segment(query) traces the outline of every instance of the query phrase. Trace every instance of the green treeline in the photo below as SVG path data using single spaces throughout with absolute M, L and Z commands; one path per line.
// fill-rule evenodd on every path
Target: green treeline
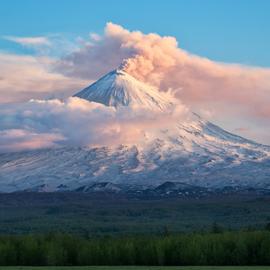
M 234 232 L 191 234 L 152 236 L 113 237 L 84 239 L 77 236 L 53 234 L 43 235 L 11 236 L 0 236 L 0 265 L 111 265 L 270 265 L 270 232 L 264 231 L 256 231 L 254 232 Z

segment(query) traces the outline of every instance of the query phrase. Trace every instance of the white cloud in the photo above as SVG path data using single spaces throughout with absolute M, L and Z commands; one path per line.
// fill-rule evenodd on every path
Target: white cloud
M 8 36 L 4 36 L 3 38 L 10 41 L 17 43 L 21 45 L 30 47 L 37 46 L 51 46 L 51 43 L 48 37 L 43 36 L 33 37 L 24 37 Z
M 32 98 L 66 97 L 73 94 L 90 83 L 91 82 L 81 79 L 71 78 L 59 73 L 51 71 L 51 66 L 55 61 L 53 58 L 10 54 L 4 53 L 0 53 L 0 103 L 17 102 L 26 101 Z
M 187 111 L 186 107 L 180 104 L 170 113 L 153 113 L 152 111 L 131 109 L 124 107 L 116 110 L 112 107 L 108 107 L 101 104 L 90 102 L 73 96 L 65 101 L 61 101 L 57 99 L 51 100 L 32 100 L 26 103 L 4 105 L 0 106 L 0 152 L 39 148 L 54 146 L 99 146 L 142 143 L 145 141 L 145 134 L 159 132 L 161 128 L 169 128 L 170 126 L 186 116 Z

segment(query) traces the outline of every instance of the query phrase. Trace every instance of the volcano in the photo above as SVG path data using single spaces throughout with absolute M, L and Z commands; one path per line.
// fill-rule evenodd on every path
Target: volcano
M 93 84 L 73 96 L 81 98 L 86 99 L 86 100 L 103 104 L 107 106 L 112 106 L 116 108 L 123 106 L 127 106 L 133 108 L 143 108 L 145 109 L 165 111 L 169 109 L 172 105 L 172 98 L 165 94 L 160 92 L 152 86 L 148 85 L 137 80 L 121 69 L 117 69 L 107 74 Z
M 175 122 L 170 126 L 143 138 L 143 143 L 130 145 L 116 145 L 112 147 L 66 147 L 0 154 L 0 192 L 26 191 L 51 192 L 60 191 L 84 191 L 105 189 L 120 192 L 130 190 L 156 190 L 165 183 L 179 183 L 166 185 L 166 189 L 171 186 L 184 186 L 217 190 L 230 187 L 235 188 L 241 188 L 270 189 L 270 147 L 252 141 L 230 133 L 194 113 L 190 113 L 187 118 Z M 173 97 L 137 80 L 121 69 L 117 69 L 104 76 L 93 84 L 73 96 L 112 107 L 116 110 L 123 108 L 147 110 L 154 114 L 170 113 L 176 105 Z

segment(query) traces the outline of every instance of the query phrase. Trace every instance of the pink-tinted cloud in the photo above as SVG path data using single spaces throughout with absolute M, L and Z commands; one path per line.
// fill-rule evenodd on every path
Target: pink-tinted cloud
M 155 134 L 162 129 L 167 129 L 171 126 L 176 124 L 181 118 L 185 119 L 188 112 L 187 108 L 181 104 L 175 105 L 174 110 L 167 113 L 155 112 L 145 109 L 139 109 L 124 107 L 117 110 L 113 107 L 108 107 L 104 105 L 88 101 L 74 97 L 70 97 L 65 102 L 57 99 L 51 100 L 32 100 L 28 102 L 19 104 L 10 104 L 0 106 L 0 152 L 2 152 L 58 146 L 116 146 L 122 144 L 137 144 L 144 143 L 146 134 Z
M 31 37 L 23 37 L 9 36 L 5 36 L 4 39 L 20 44 L 24 46 L 30 46 L 28 47 L 37 46 L 50 46 L 51 44 L 50 40 L 46 37 L 45 36 Z
M 0 53 L 0 103 L 17 102 L 26 101 L 32 98 L 66 97 L 72 94 L 79 89 L 87 85 L 89 81 L 73 78 L 69 78 L 60 73 L 54 72 L 51 71 L 51 66 L 55 60 L 48 57 L 38 57 L 22 55 L 17 55 L 4 53 Z
M 1 136 L 0 145 L 0 152 L 8 152 L 34 149 L 45 148 L 53 147 L 57 145 L 57 142 L 63 140 L 63 136 L 59 134 L 49 133 L 36 133 L 36 132 L 23 129 L 10 129 L 6 130 L 0 131 L 0 138 Z
M 178 97 L 187 104 L 197 110 L 205 110 L 209 109 L 218 114 L 228 113 L 237 114 L 243 114 L 256 117 L 269 118 L 270 114 L 270 69 L 264 68 L 250 67 L 233 64 L 228 64 L 216 62 L 205 58 L 190 54 L 179 47 L 175 37 L 162 37 L 156 34 L 144 34 L 138 31 L 131 32 L 117 25 L 108 22 L 103 36 L 93 40 L 80 49 L 58 62 L 57 69 L 63 72 L 69 76 L 94 79 L 122 64 L 127 72 L 139 79 L 160 87 L 161 90 L 174 89 Z
M 226 129 L 236 132 L 241 135 L 266 143 L 270 143 L 270 105 L 270 68 L 251 67 L 234 64 L 221 63 L 191 54 L 181 48 L 174 37 L 162 37 L 156 34 L 144 34 L 138 31 L 131 32 L 118 25 L 108 23 L 103 35 L 90 34 L 90 40 L 84 41 L 80 40 L 80 45 L 72 52 L 57 61 L 49 57 L 22 56 L 0 53 L 0 103 L 24 101 L 34 98 L 67 97 L 75 93 L 103 75 L 121 65 L 129 73 L 138 79 L 159 87 L 162 92 L 170 89 L 175 92 L 176 96 L 191 109 L 219 124 Z M 244 125 L 248 126 L 250 130 L 236 129 Z

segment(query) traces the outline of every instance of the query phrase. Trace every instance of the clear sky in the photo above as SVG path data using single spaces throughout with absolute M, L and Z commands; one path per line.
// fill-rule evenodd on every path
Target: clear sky
M 176 37 L 181 47 L 191 52 L 217 61 L 232 62 L 261 66 L 270 66 L 270 55 L 269 51 L 270 43 L 270 0 L 185 0 L 162 0 L 133 1 L 123 0 L 100 0 L 96 1 L 84 0 L 48 0 L 44 1 L 32 0 L 1 0 L 0 7 L 0 36 L 36 36 L 57 33 L 86 36 L 89 32 L 102 32 L 106 22 L 111 21 L 131 30 L 139 30 L 145 33 L 156 32 L 162 35 L 171 35 Z M 21 47 L 9 41 L 0 39 L 0 49 L 20 52 Z

